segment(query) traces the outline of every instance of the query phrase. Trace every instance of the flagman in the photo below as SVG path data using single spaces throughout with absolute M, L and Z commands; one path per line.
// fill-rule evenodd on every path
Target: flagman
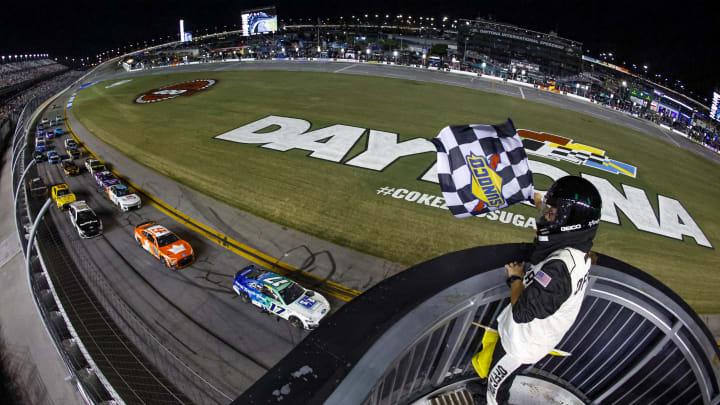
M 509 391 L 515 376 L 521 368 L 535 363 L 550 353 L 572 326 L 579 312 L 585 293 L 591 262 L 589 255 L 601 216 L 601 199 L 597 189 L 588 181 L 578 176 L 567 176 L 557 180 L 541 200 L 536 192 L 534 201 L 541 214 L 537 220 L 537 232 L 532 253 L 527 264 L 514 262 L 505 265 L 511 301 L 497 318 L 497 333 L 487 328 L 482 341 L 483 349 L 472 358 L 472 363 L 479 376 L 487 379 L 485 398 L 476 398 L 477 403 L 506 404 L 509 399 Z

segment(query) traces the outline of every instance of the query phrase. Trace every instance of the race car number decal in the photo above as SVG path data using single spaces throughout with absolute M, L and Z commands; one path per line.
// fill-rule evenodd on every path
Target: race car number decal
M 307 296 L 305 296 L 300 300 L 299 299 L 298 304 L 306 308 L 310 308 L 314 306 L 315 305 L 317 301 Z
M 285 309 L 273 303 L 271 303 L 269 310 L 279 315 L 280 314 L 286 311 L 285 310 Z
M 288 280 L 281 277 L 271 277 L 264 280 L 262 280 L 276 288 L 288 283 L 289 282 Z

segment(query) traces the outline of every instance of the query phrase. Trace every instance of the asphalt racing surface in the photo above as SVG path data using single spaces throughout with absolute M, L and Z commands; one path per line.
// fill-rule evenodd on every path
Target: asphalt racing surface
M 262 313 L 251 305 L 242 303 L 231 288 L 233 276 L 238 270 L 251 262 L 204 238 L 147 203 L 141 209 L 123 213 L 111 203 L 89 173 L 83 169 L 79 176 L 66 177 L 60 166 L 45 162 L 39 165 L 39 172 L 47 185 L 67 183 L 79 200 L 85 200 L 101 219 L 103 224 L 103 236 L 82 241 L 72 226 L 66 214 L 53 207 L 50 214 L 64 245 L 78 268 L 99 272 L 113 289 L 170 351 L 180 356 L 194 372 L 208 379 L 213 389 L 221 392 L 228 403 L 261 376 L 297 344 L 308 332 L 293 328 L 284 320 Z M 198 259 L 194 264 L 180 271 L 171 271 L 138 246 L 133 237 L 134 226 L 147 221 L 155 221 L 168 227 L 192 245 Z M 147 188 L 173 188 L 173 184 L 153 184 L 153 173 L 130 175 L 123 165 L 101 153 L 95 152 L 116 170 Z M 176 185 L 177 201 L 205 208 L 209 201 L 197 201 L 198 196 Z M 79 126 L 71 124 L 88 147 L 92 142 Z M 68 135 L 52 140 L 57 150 Z M 344 301 L 328 297 L 335 309 Z M 82 162 L 89 156 L 85 154 L 75 161 Z
M 138 186 L 164 204 L 152 204 L 144 195 L 142 209 L 124 213 L 113 206 L 85 169 L 78 176 L 66 177 L 59 164 L 39 163 L 39 170 L 47 185 L 66 182 L 79 199 L 87 201 L 103 222 L 104 231 L 101 237 L 81 241 L 66 215 L 53 207 L 49 214 L 70 256 L 78 267 L 93 268 L 104 277 L 122 299 L 171 352 L 177 354 L 188 367 L 208 381 L 207 389 L 217 391 L 230 402 L 260 377 L 309 333 L 292 327 L 288 323 L 240 301 L 231 288 L 234 273 L 257 259 L 240 255 L 203 236 L 194 224 L 199 223 L 249 247 L 303 271 L 303 286 L 323 291 L 335 310 L 357 293 L 402 270 L 403 266 L 391 263 L 331 244 L 238 211 L 187 188 L 141 166 L 101 142 L 81 126 L 69 108 L 66 113 L 67 124 L 86 147 L 125 179 Z M 440 72 L 385 65 L 292 61 L 257 61 L 188 65 L 137 72 L 125 72 L 112 62 L 101 66 L 82 82 L 129 78 L 138 75 L 196 71 L 269 70 L 295 70 L 368 75 L 433 82 L 492 92 L 557 106 L 623 125 L 690 150 L 720 163 L 718 155 L 678 135 L 650 123 L 604 107 L 543 91 L 485 79 Z M 155 221 L 169 228 L 191 244 L 198 260 L 192 265 L 179 271 L 172 271 L 164 267 L 151 255 L 138 247 L 133 237 L 134 226 L 147 221 Z M 51 119 L 62 112 L 75 87 L 60 95 L 40 116 Z M 52 141 L 57 150 L 62 150 L 62 142 L 70 135 L 64 135 Z M 328 281 L 346 289 L 324 290 Z M 193 223 L 177 219 L 177 212 L 192 219 Z M 89 154 L 85 153 L 76 162 L 82 164 Z

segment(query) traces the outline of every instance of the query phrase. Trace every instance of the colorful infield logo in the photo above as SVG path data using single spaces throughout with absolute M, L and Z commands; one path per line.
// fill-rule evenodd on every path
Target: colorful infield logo
M 530 130 L 518 129 L 518 135 L 522 138 L 522 142 L 527 154 L 538 156 L 558 161 L 559 160 L 590 167 L 614 174 L 620 174 L 635 178 L 637 174 L 637 167 L 605 157 L 605 151 L 591 146 L 575 143 L 570 139 L 552 134 L 535 132 Z
M 181 96 L 190 96 L 200 91 L 206 90 L 215 84 L 218 81 L 214 79 L 200 79 L 172 85 L 152 90 L 146 93 L 141 95 L 135 99 L 135 103 L 140 104 L 148 104 L 171 99 Z
M 484 156 L 477 156 L 472 153 L 466 157 L 466 162 L 471 169 L 472 181 L 472 194 L 480 200 L 473 211 L 479 211 L 483 209 L 486 204 L 491 207 L 499 207 L 503 205 L 505 201 L 502 195 L 502 179 L 495 171 L 500 161 L 499 153 L 492 155 L 489 162 Z

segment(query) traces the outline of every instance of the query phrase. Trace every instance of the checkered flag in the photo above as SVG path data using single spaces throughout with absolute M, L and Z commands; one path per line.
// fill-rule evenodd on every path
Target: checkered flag
M 498 125 L 474 125 L 452 126 L 443 128 L 436 138 L 430 140 L 437 148 L 438 176 L 442 192 L 451 213 L 458 218 L 466 217 L 504 208 L 516 203 L 533 200 L 534 189 L 532 175 L 523 145 L 511 120 L 509 118 L 505 123 Z

